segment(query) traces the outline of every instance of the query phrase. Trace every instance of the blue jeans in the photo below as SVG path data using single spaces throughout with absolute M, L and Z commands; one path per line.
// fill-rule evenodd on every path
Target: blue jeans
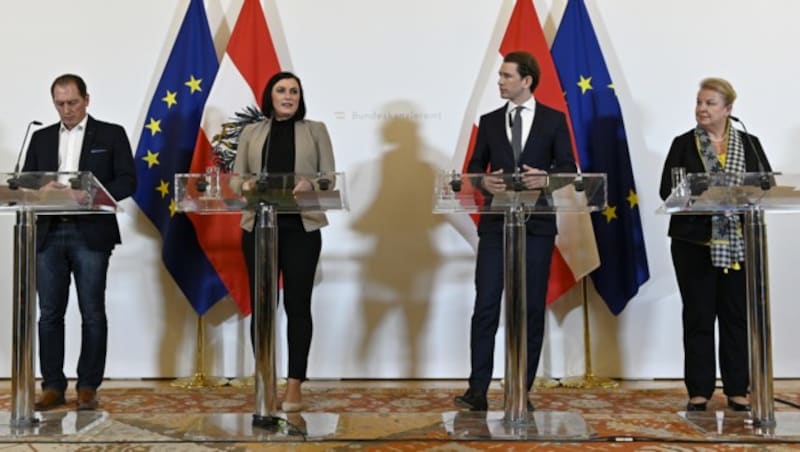
M 64 358 L 64 319 L 69 297 L 70 275 L 74 275 L 82 321 L 82 335 L 81 350 L 77 368 L 77 389 L 97 389 L 103 380 L 107 345 L 107 322 L 105 308 L 106 275 L 111 252 L 89 249 L 76 224 L 72 222 L 62 222 L 56 219 L 49 231 L 43 247 L 37 254 L 36 271 L 40 313 L 38 333 L 40 366 L 43 379 L 42 388 L 63 391 L 67 389 L 67 380 L 63 372 Z

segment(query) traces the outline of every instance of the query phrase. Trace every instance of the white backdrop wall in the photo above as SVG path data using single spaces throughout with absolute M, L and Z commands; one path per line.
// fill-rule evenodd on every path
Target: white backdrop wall
M 450 167 L 478 76 L 494 77 L 495 67 L 482 67 L 487 55 L 493 55 L 514 3 L 510 0 L 270 0 L 263 3 L 283 65 L 303 78 L 310 118 L 325 121 L 332 136 L 338 168 L 348 174 L 351 212 L 330 214 L 332 225 L 324 230 L 320 277 L 313 301 L 315 328 L 308 374 L 313 378 L 465 378 L 469 372 L 468 337 L 473 296 L 474 252 L 452 220 L 431 214 L 430 193 L 434 171 Z M 682 374 L 680 303 L 668 250 L 667 218 L 654 213 L 659 204 L 656 185 L 671 138 L 693 126 L 693 109 L 698 80 L 714 74 L 730 79 L 741 96 L 733 110 L 762 141 L 776 170 L 800 173 L 800 157 L 793 150 L 800 137 L 794 78 L 800 68 L 794 47 L 800 40 L 800 3 L 792 0 L 586 1 L 614 81 L 625 118 L 652 276 L 620 316 L 614 318 L 589 288 L 594 373 L 615 378 L 680 378 Z M 5 1 L 0 19 L 3 99 L 0 111 L 0 171 L 11 171 L 28 121 L 37 119 L 49 124 L 58 120 L 48 93 L 52 78 L 64 72 L 80 73 L 87 81 L 91 97 L 90 114 L 125 126 L 135 150 L 150 100 L 188 2 L 155 0 L 128 1 Z M 110 333 L 108 378 L 188 376 L 193 370 L 196 316 L 161 264 L 159 235 L 132 201 L 126 199 L 120 219 L 124 242 L 112 255 L 107 299 Z M 796 239 L 800 218 L 787 215 L 769 215 L 769 227 L 774 361 L 776 377 L 800 377 L 800 361 L 793 358 L 799 307 L 795 305 Z M 550 308 L 540 374 L 556 377 L 583 373 L 584 359 L 580 292 L 573 291 Z M 206 316 L 208 373 L 233 377 L 252 373 L 247 319 L 240 318 L 231 300 L 221 300 Z M 10 376 L 13 215 L 0 215 L 0 378 Z M 241 0 L 208 0 L 206 6 L 220 56 L 241 6 Z M 72 376 L 79 349 L 79 317 L 73 293 L 67 320 L 67 370 Z M 535 0 L 549 42 L 553 38 L 565 6 L 565 0 Z M 496 376 L 502 372 L 502 353 L 497 352 Z M 279 347 L 281 370 L 285 360 Z

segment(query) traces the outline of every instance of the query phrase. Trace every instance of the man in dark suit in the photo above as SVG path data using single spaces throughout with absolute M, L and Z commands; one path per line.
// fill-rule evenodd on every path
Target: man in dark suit
M 540 69 L 534 57 L 528 52 L 518 51 L 507 54 L 500 68 L 498 83 L 501 97 L 508 100 L 505 106 L 481 116 L 474 151 L 468 165 L 468 173 L 489 173 L 482 180 L 483 188 L 491 195 L 507 190 L 501 174 L 518 173 L 526 188 L 537 188 L 544 184 L 546 174 L 552 172 L 575 172 L 576 168 L 565 114 L 535 101 L 532 94 L 540 80 Z M 471 372 L 468 391 L 454 399 L 458 406 L 477 411 L 487 411 L 487 391 L 492 377 L 495 337 L 498 326 L 504 282 L 503 215 L 483 215 L 478 226 L 479 240 L 475 280 L 476 286 L 476 299 L 471 324 Z M 527 388 L 531 390 L 537 369 L 544 332 L 545 305 L 551 258 L 557 231 L 555 215 L 535 215 L 528 217 L 526 224 Z M 528 400 L 528 409 L 533 411 L 533 405 Z
M 116 215 L 98 214 L 94 215 L 39 215 L 37 219 L 37 288 L 40 312 L 39 327 L 39 349 L 43 392 L 36 404 L 36 410 L 47 410 L 64 404 L 67 381 L 63 371 L 64 357 L 64 317 L 68 301 L 71 274 L 75 280 L 82 323 L 81 351 L 77 367 L 77 410 L 92 410 L 98 407 L 96 392 L 103 379 L 107 344 L 107 323 L 105 309 L 106 277 L 110 255 L 115 245 L 121 243 Z M 91 171 L 117 202 L 132 195 L 136 187 L 136 177 L 131 148 L 126 133 L 121 126 L 96 120 L 87 114 L 89 99 L 85 83 L 78 75 L 66 74 L 57 78 L 51 86 L 51 95 L 61 121 L 40 130 L 32 136 L 23 170 L 57 172 Z M 53 179 L 39 189 L 44 190 L 66 190 L 69 186 Z

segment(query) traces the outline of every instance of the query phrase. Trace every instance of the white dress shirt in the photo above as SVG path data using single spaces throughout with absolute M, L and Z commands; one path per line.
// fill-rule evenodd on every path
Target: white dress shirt
M 532 125 L 534 117 L 536 102 L 532 95 L 527 101 L 522 104 L 523 110 L 520 112 L 522 120 L 522 150 L 524 150 Z M 510 144 L 511 141 L 511 127 L 515 114 L 515 110 L 518 105 L 514 104 L 510 100 L 507 104 L 506 119 L 506 132 Z
M 84 134 L 88 118 L 88 114 L 84 119 L 71 129 L 67 129 L 63 122 L 60 126 L 59 135 L 59 163 L 58 172 L 77 172 L 79 168 L 80 157 L 83 144 Z M 62 181 L 60 177 L 59 182 L 64 183 L 68 183 L 68 178 Z

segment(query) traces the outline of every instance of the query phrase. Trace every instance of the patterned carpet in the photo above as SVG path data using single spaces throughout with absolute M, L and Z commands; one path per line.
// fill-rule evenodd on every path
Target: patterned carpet
M 696 424 L 709 423 L 704 431 L 677 415 L 686 403 L 685 391 L 677 389 L 622 390 L 618 389 L 578 390 L 559 388 L 537 390 L 532 399 L 539 414 L 550 412 L 563 412 L 580 415 L 592 433 L 591 437 L 578 441 L 461 441 L 462 437 L 447 428 L 447 418 L 457 429 L 460 417 L 467 413 L 457 413 L 451 400 L 462 391 L 454 389 L 426 389 L 312 386 L 305 390 L 306 413 L 327 413 L 336 419 L 336 434 L 328 440 L 307 441 L 301 436 L 282 437 L 278 443 L 261 442 L 276 439 L 250 430 L 249 417 L 255 407 L 253 389 L 228 387 L 199 390 L 184 390 L 170 387 L 101 389 L 100 398 L 103 420 L 82 424 L 83 432 L 71 435 L 0 435 L 0 450 L 55 451 L 77 450 L 84 451 L 216 450 L 228 451 L 251 450 L 456 450 L 529 450 L 533 448 L 552 450 L 742 450 L 778 450 L 800 448 L 800 435 L 772 437 L 753 434 L 735 414 L 725 410 L 725 399 L 721 394 L 712 399 L 705 419 L 698 418 Z M 213 413 L 228 413 L 221 416 L 240 419 L 236 432 L 220 433 L 221 428 L 209 420 Z M 776 399 L 800 404 L 800 391 L 776 391 Z M 68 394 L 68 405 L 47 416 L 73 416 L 74 394 Z M 502 391 L 491 391 L 489 410 L 502 411 Z M 11 396 L 7 391 L 0 391 L 0 411 L 9 412 Z M 780 413 L 800 414 L 794 406 L 778 402 L 775 410 Z M 722 412 L 728 424 L 724 431 L 714 432 L 720 426 Z M 294 422 L 304 422 L 300 415 L 295 415 Z M 482 432 L 473 428 L 471 435 Z M 730 427 L 735 420 L 737 428 Z

